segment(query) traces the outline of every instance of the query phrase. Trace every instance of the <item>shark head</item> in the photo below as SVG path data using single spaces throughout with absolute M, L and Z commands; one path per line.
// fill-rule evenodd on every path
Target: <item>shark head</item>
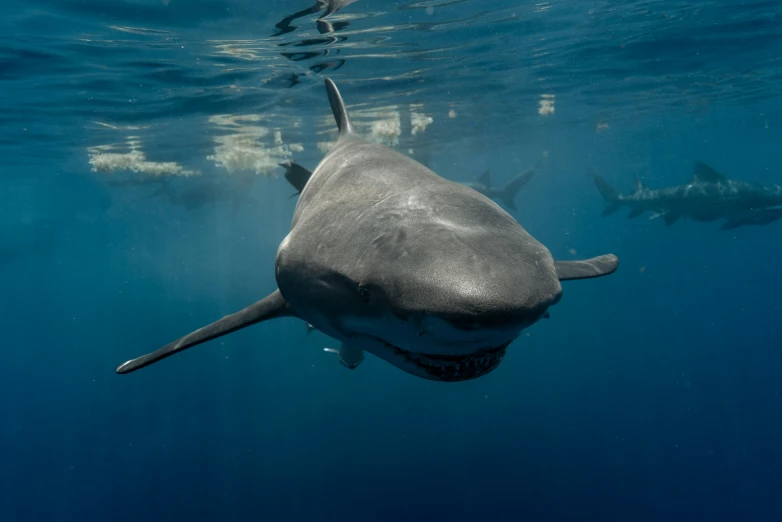
M 312 243 L 294 230 L 282 244 L 277 256 L 277 279 L 281 291 L 298 315 L 352 349 L 361 348 L 411 374 L 434 380 L 457 381 L 479 377 L 496 368 L 505 354 L 507 346 L 526 328 L 545 316 L 548 308 L 559 301 L 562 290 L 553 261 L 547 249 L 518 227 L 500 230 L 488 223 L 473 227 L 469 210 L 458 208 L 449 221 L 442 213 L 429 221 L 413 208 L 401 209 L 399 204 L 387 199 L 366 216 L 366 226 L 353 222 L 355 229 L 332 248 L 330 242 L 320 242 L 318 256 L 304 254 Z M 328 232 L 324 230 L 317 234 L 328 238 Z M 459 187 L 453 187 L 457 195 L 463 190 Z M 302 286 L 302 279 L 312 283 Z M 389 223 L 387 229 L 378 223 Z

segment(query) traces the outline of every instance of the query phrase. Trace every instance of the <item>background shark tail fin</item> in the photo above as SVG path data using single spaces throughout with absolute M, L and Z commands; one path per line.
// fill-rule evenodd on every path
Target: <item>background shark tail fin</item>
M 589 168 L 589 174 L 605 201 L 606 202 L 606 206 L 601 216 L 606 216 L 615 212 L 621 208 L 622 202 L 620 193 L 593 170 Z
M 331 108 L 339 130 L 340 136 L 354 132 L 354 128 L 340 93 L 333 81 L 329 78 L 325 78 L 326 87 Z
M 515 202 L 515 198 L 522 187 L 526 185 L 531 180 L 535 173 L 537 166 L 536 166 L 514 178 L 510 181 L 502 188 L 502 192 L 500 198 L 504 205 L 513 210 L 516 211 Z
M 275 290 L 272 294 L 242 310 L 224 317 L 216 322 L 201 328 L 155 351 L 124 363 L 116 368 L 116 373 L 123 374 L 129 373 L 149 365 L 194 346 L 260 322 L 279 317 L 293 315 L 279 290 Z

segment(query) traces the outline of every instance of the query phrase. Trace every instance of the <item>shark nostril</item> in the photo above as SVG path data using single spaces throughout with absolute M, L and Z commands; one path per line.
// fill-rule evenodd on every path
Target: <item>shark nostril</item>
M 362 302 L 367 303 L 370 301 L 370 296 L 369 291 L 365 286 L 359 285 L 358 291 L 361 298 Z

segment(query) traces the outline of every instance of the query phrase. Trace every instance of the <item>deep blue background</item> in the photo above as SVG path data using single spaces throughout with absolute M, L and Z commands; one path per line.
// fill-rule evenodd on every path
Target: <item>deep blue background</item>
M 249 328 L 126 376 L 115 375 L 114 367 L 263 297 L 274 288 L 273 268 L 275 249 L 287 232 L 296 201 L 281 176 L 255 180 L 252 205 L 222 202 L 189 212 L 158 198 L 134 201 L 151 188 L 117 189 L 88 165 L 86 147 L 107 141 L 92 121 L 153 122 L 158 153 L 170 152 L 164 161 L 190 161 L 214 175 L 227 177 L 206 160 L 209 140 L 181 120 L 234 111 L 258 112 L 293 96 L 284 114 L 304 113 L 332 126 L 320 74 L 311 72 L 303 85 L 271 87 L 242 101 L 217 102 L 208 95 L 222 80 L 204 71 L 197 92 L 160 91 L 135 109 L 90 107 L 82 96 L 128 98 L 142 91 L 109 71 L 104 79 L 91 69 L 125 63 L 124 77 L 133 77 L 134 66 L 112 55 L 102 60 L 99 45 L 78 52 L 85 36 L 119 24 L 164 28 L 188 38 L 268 38 L 280 17 L 307 6 L 276 5 L 268 12 L 249 2 L 198 2 L 187 8 L 172 0 L 165 11 L 159 2 L 31 2 L 7 5 L 0 70 L 2 140 L 0 292 L 0 521 L 312 520 L 773 521 L 782 519 L 782 374 L 779 258 L 782 223 L 720 232 L 714 224 L 626 218 L 626 211 L 601 219 L 603 203 L 585 173 L 590 166 L 626 192 L 637 173 L 653 188 L 689 181 L 695 159 L 706 162 L 730 178 L 782 184 L 780 76 L 773 58 L 781 16 L 765 3 L 679 12 L 674 5 L 643 15 L 641 3 L 562 4 L 549 19 L 521 16 L 517 26 L 476 25 L 394 37 L 423 47 L 444 40 L 465 44 L 471 71 L 456 79 L 437 71 L 426 74 L 420 98 L 434 108 L 430 167 L 450 179 L 469 180 L 488 167 L 502 183 L 548 152 L 548 162 L 519 196 L 516 218 L 561 260 L 615 252 L 621 259 L 619 272 L 607 278 L 568 283 L 550 318 L 525 331 L 496 371 L 478 380 L 448 385 L 416 379 L 370 356 L 352 373 L 321 349 L 334 342 L 291 318 Z M 548 118 L 535 113 L 540 92 L 523 97 L 503 64 L 513 51 L 540 55 L 521 43 L 527 30 L 548 34 L 558 110 Z M 388 105 L 411 84 L 368 71 L 365 57 L 331 72 L 349 104 Z M 405 22 L 421 11 L 359 0 L 343 13 L 375 13 L 345 30 Z M 463 19 L 485 10 L 507 16 L 508 2 L 457 3 Z M 583 61 L 605 43 L 576 32 L 592 23 L 595 35 L 615 30 L 614 43 L 589 65 Z M 314 167 L 320 158 L 313 129 L 304 129 L 302 163 Z M 165 52 L 142 44 L 131 52 L 139 77 L 145 55 Z M 421 65 L 406 56 L 386 65 L 389 75 Z M 268 77 L 261 61 L 245 74 L 248 85 Z M 722 32 L 699 33 L 709 15 L 723 22 Z M 450 120 L 440 98 L 456 102 L 460 116 Z M 494 50 L 470 49 L 483 37 Z M 630 82 L 634 67 L 649 78 Z M 634 29 L 627 29 L 634 16 L 646 16 Z M 710 53 L 688 53 L 696 43 Z

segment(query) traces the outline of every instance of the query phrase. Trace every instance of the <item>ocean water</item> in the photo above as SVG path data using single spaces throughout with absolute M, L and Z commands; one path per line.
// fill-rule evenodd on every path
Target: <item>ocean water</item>
M 652 189 L 688 183 L 699 160 L 733 180 L 782 185 L 782 4 L 769 2 L 423 0 L 419 2 L 359 0 L 320 20 L 309 0 L 4 0 L 0 13 L 0 521 L 520 521 L 782 521 L 782 345 L 779 262 L 782 222 L 724 230 L 716 223 L 627 217 L 627 209 L 602 217 L 604 202 L 586 172 L 592 168 L 625 194 L 638 176 Z M 322 349 L 336 343 L 293 317 L 262 323 L 189 350 L 129 375 L 116 375 L 115 367 L 253 302 L 275 289 L 274 255 L 288 231 L 297 199 L 277 163 L 292 159 L 314 169 L 337 136 L 322 81 L 335 80 L 362 135 L 410 155 L 448 179 L 468 183 L 488 169 L 499 185 L 541 161 L 537 174 L 518 194 L 513 216 L 560 260 L 616 253 L 621 267 L 609 277 L 564 283 L 563 300 L 512 344 L 501 366 L 484 377 L 457 384 L 416 379 L 370 355 L 352 372 Z

